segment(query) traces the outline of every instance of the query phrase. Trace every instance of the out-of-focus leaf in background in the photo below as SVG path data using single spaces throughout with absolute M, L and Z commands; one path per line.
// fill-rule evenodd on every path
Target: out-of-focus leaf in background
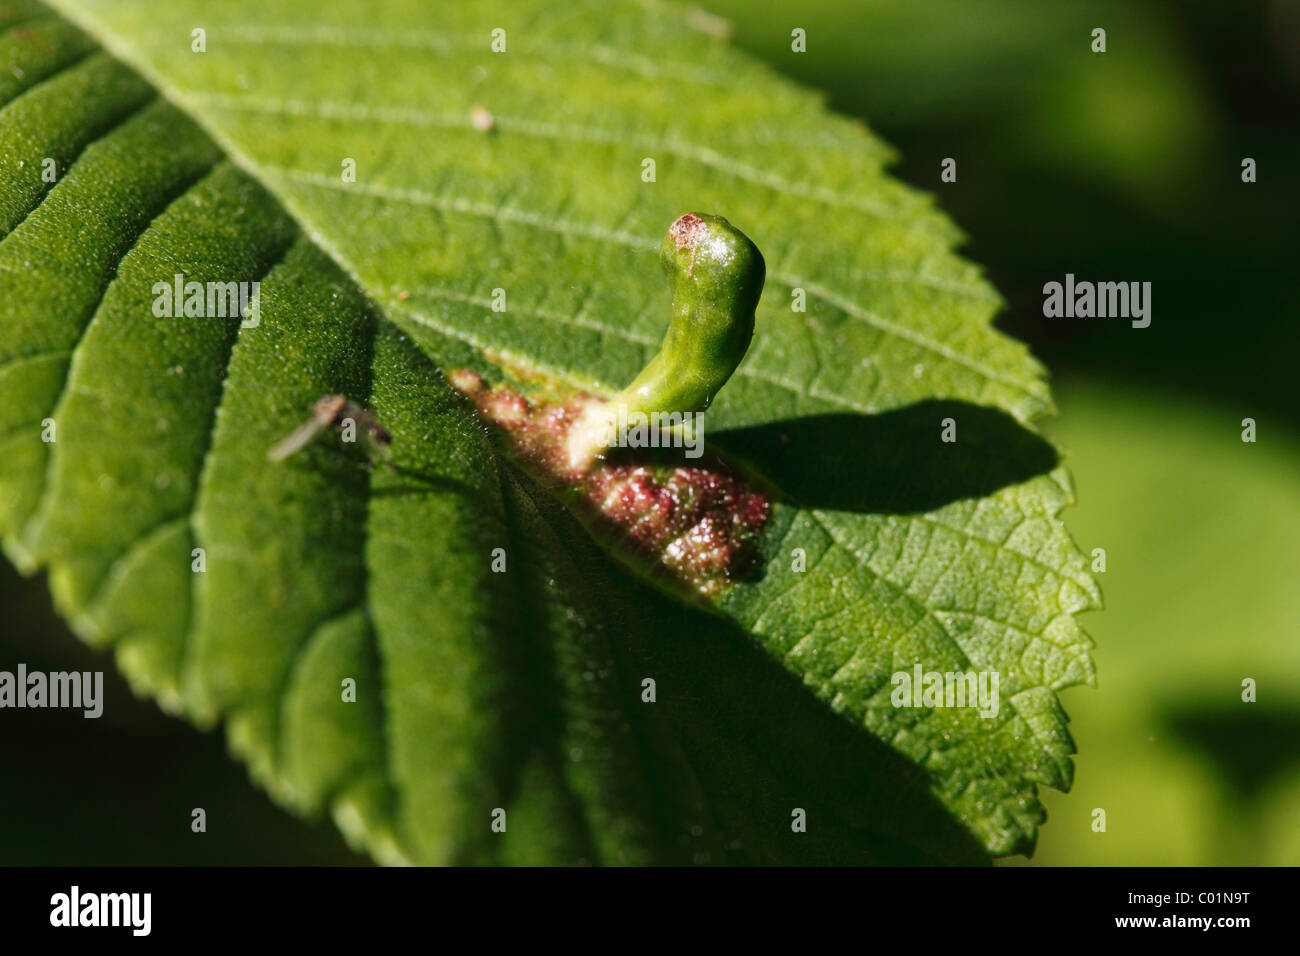
M 1185 38 L 1160 5 L 1121 2 L 1051 3 L 1031 0 L 847 3 L 842 0 L 812 0 L 797 5 L 716 0 L 706 6 L 733 19 L 738 43 L 768 57 L 784 71 L 830 93 L 832 105 L 909 139 L 906 159 L 915 165 L 928 148 L 963 143 L 969 178 L 1011 186 L 1021 177 L 1067 174 L 1090 183 L 1099 191 L 1121 190 L 1126 198 L 1160 207 L 1178 202 L 1206 159 L 1204 151 L 1215 131 L 1196 71 L 1188 66 Z M 1091 30 L 1099 27 L 1108 30 L 1108 53 L 1093 59 Z M 807 31 L 807 52 L 797 53 L 791 49 L 791 29 Z
M 1085 493 L 1071 526 L 1082 549 L 1105 548 L 1107 611 L 1098 625 L 1098 689 L 1066 696 L 1080 747 L 1078 786 L 1068 795 L 1046 801 L 1053 824 L 1045 828 L 1033 862 L 1052 864 L 1294 865 L 1300 861 L 1300 821 L 1296 802 L 1300 773 L 1300 444 L 1294 434 L 1268 427 L 1255 444 L 1241 442 L 1240 414 L 1152 391 L 1083 383 L 1059 391 L 1062 415 L 1054 430 Z M 1242 703 L 1242 682 L 1247 677 L 1257 681 L 1257 703 Z M 1091 830 L 1093 808 L 1107 810 L 1107 832 Z

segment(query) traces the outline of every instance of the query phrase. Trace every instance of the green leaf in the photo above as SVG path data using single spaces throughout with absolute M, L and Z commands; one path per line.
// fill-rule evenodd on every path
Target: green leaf
M 1072 495 L 1054 450 L 1028 428 L 1051 404 L 1037 363 L 989 324 L 1000 302 L 975 268 L 952 255 L 956 227 L 881 169 L 889 151 L 859 126 L 826 114 L 814 98 L 690 28 L 677 9 L 610 3 L 581 15 L 545 3 L 331 6 L 295 3 L 62 3 L 54 5 L 147 80 L 158 96 L 102 55 L 54 51 L 39 80 L 0 110 L 8 232 L 0 243 L 0 530 L 21 567 L 49 566 L 56 603 L 88 641 L 111 647 L 139 690 L 201 723 L 224 719 L 233 748 L 277 798 L 307 813 L 329 808 L 346 833 L 380 860 L 418 862 L 968 860 L 1029 849 L 1042 816 L 1036 786 L 1068 787 L 1072 747 L 1054 691 L 1093 678 L 1087 642 L 1073 615 L 1098 603 L 1097 589 L 1057 515 Z M 655 353 L 668 312 L 655 256 L 666 225 L 688 208 L 723 214 L 759 243 L 770 268 L 750 353 L 705 418 L 711 438 L 778 489 L 758 568 L 705 607 L 640 579 L 509 457 L 439 371 L 465 365 L 495 380 L 523 369 L 555 389 L 613 394 Z M 371 468 L 324 439 L 282 464 L 264 454 L 330 392 L 368 403 L 392 435 L 393 467 Z M 918 663 L 928 671 L 997 670 L 1003 707 L 992 720 L 965 709 L 894 709 L 889 677 Z M 155 282 L 260 281 L 260 322 L 154 316 Z M 29 3 L 5 8 L 22 26 L 58 23 Z M 58 183 L 41 180 L 42 156 L 57 158 Z M 791 832 L 793 808 L 807 810 L 808 832 Z M 489 827 L 496 807 L 509 811 L 504 835 Z M 473 107 L 489 110 L 494 130 L 476 128 Z M 357 703 L 340 702 L 344 679 L 356 680 Z M 506 53 L 491 52 L 492 29 L 506 30 Z M 945 418 L 957 423 L 957 443 L 939 441 Z M 496 547 L 509 556 L 505 574 L 491 570 Z M 656 159 L 655 182 L 642 181 L 643 158 Z M 642 701 L 644 678 L 656 680 L 656 702 Z M 491 309 L 495 289 L 507 290 L 507 311 Z

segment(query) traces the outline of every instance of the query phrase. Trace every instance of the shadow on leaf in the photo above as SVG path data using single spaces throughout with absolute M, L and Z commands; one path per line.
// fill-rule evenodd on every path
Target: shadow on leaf
M 960 499 L 979 498 L 1053 469 L 1060 458 L 1052 445 L 1001 411 L 958 401 L 931 400 L 879 415 L 829 414 L 719 432 L 708 437 L 722 450 L 748 463 L 794 501 L 808 507 L 858 512 L 904 514 L 925 513 Z M 946 426 L 955 441 L 943 441 Z

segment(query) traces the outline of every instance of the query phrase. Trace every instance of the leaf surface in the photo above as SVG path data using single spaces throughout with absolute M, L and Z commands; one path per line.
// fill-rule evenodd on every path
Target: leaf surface
M 49 565 L 56 602 L 88 640 L 113 647 L 136 686 L 202 723 L 225 718 L 233 747 L 276 796 L 307 813 L 329 807 L 348 834 L 386 862 L 969 859 L 1030 848 L 1041 813 L 1036 786 L 1068 787 L 1072 747 L 1055 691 L 1093 678 L 1087 642 L 1073 615 L 1097 604 L 1098 592 L 1058 516 L 1072 493 L 1054 450 L 1028 427 L 1051 405 L 1039 366 L 990 324 L 999 298 L 951 249 L 960 235 L 929 201 L 886 176 L 887 147 L 807 94 L 688 27 L 675 7 L 377 3 L 358 10 L 292 2 L 223 5 L 59 2 L 54 5 L 149 82 L 68 40 L 0 112 L 8 231 L 0 245 L 3 534 L 21 566 Z M 667 310 L 655 253 L 666 225 L 687 208 L 722 213 L 754 237 L 770 264 L 753 347 L 706 417 L 710 438 L 780 489 L 758 571 L 702 610 L 663 593 L 607 557 L 533 477 L 510 462 L 438 370 L 467 365 L 493 378 L 521 366 L 561 387 L 611 393 L 657 349 Z M 328 392 L 369 403 L 393 435 L 394 467 L 370 469 L 328 440 L 281 464 L 264 452 Z M 890 676 L 919 664 L 927 671 L 998 671 L 1002 705 L 995 719 L 962 709 L 892 707 Z M 260 281 L 260 323 L 153 315 L 156 282 Z M 36 7 L 17 5 L 22 28 L 63 26 Z M 41 183 L 41 156 L 57 157 L 59 181 Z M 791 832 L 792 809 L 809 811 L 808 833 Z M 490 134 L 474 127 L 474 106 L 494 116 Z M 505 834 L 489 829 L 496 807 L 510 813 Z M 339 702 L 344 679 L 356 679 L 357 703 Z M 490 570 L 495 547 L 509 555 L 505 574 Z M 656 679 L 656 703 L 641 700 L 644 678 Z M 505 29 L 506 52 L 491 51 L 493 29 Z M 44 418 L 54 419 L 57 441 L 40 441 Z M 950 417 L 959 441 L 939 440 Z

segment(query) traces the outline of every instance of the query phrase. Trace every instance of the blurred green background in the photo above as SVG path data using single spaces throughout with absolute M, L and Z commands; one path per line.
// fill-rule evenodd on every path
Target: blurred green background
M 1064 693 L 1079 753 L 1072 793 L 1045 795 L 1049 814 L 1032 864 L 1300 864 L 1300 402 L 1295 395 L 1300 343 L 1295 302 L 1300 200 L 1300 2 L 1045 2 L 1037 0 L 808 0 L 797 3 L 709 0 L 707 10 L 733 20 L 736 44 L 826 94 L 832 108 L 861 118 L 899 150 L 898 176 L 932 193 L 972 238 L 963 251 L 982 266 L 1008 301 L 998 327 L 1026 341 L 1051 371 L 1060 414 L 1045 427 L 1066 451 L 1081 502 L 1065 516 L 1083 551 L 1106 549 L 1105 611 L 1084 621 L 1097 643 L 1098 686 Z M 328 824 L 304 824 L 277 810 L 227 758 L 219 735 L 198 733 L 132 697 L 107 659 L 82 647 L 51 613 L 42 581 L 21 581 L 6 563 L 0 573 L 5 620 L 0 657 L 41 669 L 105 668 L 108 704 L 97 722 L 66 711 L 11 713 L 0 741 L 0 819 L 26 821 L 21 829 L 6 827 L 0 863 L 359 863 Z M 1083 278 L 1153 282 L 1152 325 L 1139 331 L 1121 320 L 1043 319 L 1041 285 L 1068 272 Z M 190 833 L 190 808 L 207 809 L 208 834 Z M 957 159 L 958 182 L 940 183 L 940 161 Z M 1258 443 L 1241 442 L 1241 419 L 1257 420 Z M 1241 182 L 1242 158 L 1257 160 L 1258 182 Z M 1241 703 L 1241 681 L 1258 682 L 1258 702 Z M 807 53 L 791 52 L 791 29 L 806 30 Z M 1089 50 L 1095 27 L 1107 30 L 1107 53 Z M 1106 810 L 1106 832 L 1092 831 L 1094 807 Z

